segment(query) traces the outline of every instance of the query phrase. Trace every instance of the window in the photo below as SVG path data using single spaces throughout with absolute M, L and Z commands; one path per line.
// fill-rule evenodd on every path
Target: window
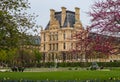
M 51 50 L 51 44 L 49 44 L 49 50 Z
M 58 40 L 58 34 L 56 32 L 55 36 L 55 40 Z
M 58 39 L 58 31 L 56 35 L 57 41 Z
M 53 42 L 55 39 L 55 35 L 53 35 Z
M 70 38 L 72 38 L 72 32 L 71 30 Z
M 63 49 L 66 49 L 66 44 L 64 42 Z
M 53 33 L 51 33 L 51 41 L 53 41 Z
M 71 48 L 73 48 L 73 43 L 71 43 Z
M 44 49 L 45 51 L 45 46 L 46 46 L 44 43 Z
M 53 50 L 55 50 L 55 44 L 53 44 Z
M 51 40 L 51 34 L 50 36 L 50 42 Z
M 56 45 L 56 50 L 58 50 L 58 42 Z
M 51 42 L 51 34 L 50 32 L 49 39 Z
M 46 41 L 45 32 L 44 34 L 44 41 Z
M 66 35 L 64 30 L 63 38 L 64 36 L 64 41 L 66 39 Z

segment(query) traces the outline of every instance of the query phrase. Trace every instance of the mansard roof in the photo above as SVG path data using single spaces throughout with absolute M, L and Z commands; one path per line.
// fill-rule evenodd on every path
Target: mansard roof
M 116 36 L 101 34 L 93 32 L 90 32 L 89 35 L 89 37 L 94 38 L 98 36 L 101 36 L 106 38 L 113 37 L 114 38 L 113 42 L 116 43 L 120 43 L 120 37 L 118 33 Z
M 75 23 L 75 12 L 67 10 L 66 12 L 66 16 L 65 21 L 62 27 L 61 22 L 61 17 L 62 11 L 58 12 L 55 12 L 55 15 L 56 21 L 57 19 L 60 25 L 60 28 L 64 28 L 67 27 L 67 26 L 69 22 L 70 27 L 73 27 Z M 47 30 L 49 28 L 50 22 L 49 22 L 46 27 L 45 30 Z

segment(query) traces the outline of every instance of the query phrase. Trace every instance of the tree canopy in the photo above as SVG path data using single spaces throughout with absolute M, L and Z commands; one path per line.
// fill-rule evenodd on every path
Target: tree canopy
M 91 10 L 88 14 L 92 17 L 91 20 L 91 24 L 87 29 L 87 30 L 80 31 L 80 32 L 76 34 L 71 38 L 76 39 L 76 43 L 74 49 L 73 47 L 72 52 L 77 54 L 84 55 L 86 56 L 83 56 L 84 58 L 88 56 L 97 56 L 98 54 L 98 57 L 102 57 L 102 55 L 104 55 L 103 57 L 107 56 L 108 58 L 108 55 L 113 54 L 113 51 L 116 49 L 118 49 L 115 44 L 114 39 L 115 41 L 116 36 L 114 37 L 110 35 L 108 35 L 108 34 L 112 34 L 117 33 L 117 34 L 120 38 L 119 34 L 120 32 L 120 0 L 102 0 L 95 2 L 92 6 Z M 97 30 L 97 34 L 96 32 L 94 34 L 93 30 L 96 31 L 96 28 Z M 107 34 L 103 34 L 105 33 L 109 33 Z M 118 42 L 117 44 L 119 44 Z
M 34 29 L 32 28 L 36 26 L 35 21 L 36 16 L 34 15 L 33 15 L 26 13 L 26 10 L 30 8 L 30 2 L 29 4 L 28 0 L 0 0 L 0 49 L 8 49 L 16 47 L 27 40 L 24 39 L 26 39 L 28 34 L 28 30 L 32 29 Z
M 116 33 L 120 32 L 120 0 L 105 0 L 103 1 L 104 0 L 96 2 L 92 5 L 91 12 L 90 10 L 89 14 L 92 18 L 91 21 L 92 23 L 91 28 L 96 28 L 101 29 L 101 32 L 105 31 L 110 32 L 118 32 Z

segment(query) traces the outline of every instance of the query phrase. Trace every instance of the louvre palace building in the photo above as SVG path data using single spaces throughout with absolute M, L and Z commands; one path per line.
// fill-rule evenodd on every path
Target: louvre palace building
M 46 29 L 41 29 L 41 47 L 40 51 L 42 52 L 42 60 L 45 62 L 70 62 L 81 61 L 81 56 L 77 55 L 72 55 L 75 53 L 69 53 L 69 52 L 75 45 L 76 40 L 72 39 L 71 39 L 74 34 L 80 31 L 84 31 L 86 29 L 84 29 L 80 20 L 80 9 L 77 7 L 76 6 L 74 11 L 67 10 L 65 7 L 61 7 L 61 11 L 55 11 L 54 9 L 50 9 L 50 19 L 48 23 L 45 28 Z M 104 61 L 104 59 L 100 60 L 103 61 Z M 84 57 L 82 57 L 83 59 L 84 61 Z
M 59 61 L 57 62 L 76 60 L 78 57 L 71 56 L 73 55 L 71 54 L 66 53 L 74 46 L 75 41 L 73 40 L 71 40 L 71 38 L 73 34 L 82 30 L 84 30 L 81 23 L 80 18 L 80 9 L 76 7 L 75 10 L 75 12 L 67 10 L 65 7 L 61 7 L 61 11 L 57 12 L 53 9 L 50 9 L 50 20 L 48 24 L 47 25 L 44 30 L 41 30 L 41 51 L 43 54 L 43 60 L 45 60 L 46 62 Z

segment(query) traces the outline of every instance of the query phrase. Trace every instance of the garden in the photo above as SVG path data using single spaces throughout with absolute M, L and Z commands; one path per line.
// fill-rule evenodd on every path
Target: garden
M 59 81 L 64 80 L 102 80 L 100 81 L 105 80 L 120 80 L 120 71 L 107 71 L 109 70 L 105 71 L 87 71 L 89 70 L 85 71 L 87 70 L 78 71 L 72 70 L 68 70 L 70 71 L 59 71 L 43 72 L 4 72 L 0 73 L 0 80 L 5 80 L 3 81 L 8 80 L 34 80 L 32 81 L 41 80 L 61 80 Z
M 92 70 L 87 70 L 86 67 L 62 67 L 56 68 L 52 67 L 54 68 L 27 68 L 23 71 L 25 72 L 12 72 L 11 69 L 8 68 L 6 72 L 0 72 L 0 82 L 78 82 L 76 81 L 81 82 L 115 82 L 113 81 L 118 82 L 120 81 L 120 68 L 118 67 L 105 67 L 104 69 Z
M 39 64 L 36 68 L 34 65 L 30 67 L 30 66 L 24 68 L 22 67 L 10 67 L 0 68 L 0 82 L 77 82 L 75 81 L 84 82 L 103 82 L 101 81 L 107 82 L 120 81 L 120 66 L 119 68 L 120 62 L 70 62 L 65 62 L 57 63 L 57 67 L 55 67 L 54 62 L 47 62 L 45 63 L 39 63 Z
M 37 31 L 34 31 L 40 27 L 36 24 L 34 19 L 38 17 L 31 14 L 26 15 L 28 14 L 26 12 L 22 12 L 30 8 L 29 2 L 26 0 L 15 0 L 1 0 L 0 13 L 0 19 L 2 19 L 0 22 L 0 75 L 0 82 L 120 82 L 120 60 L 116 61 L 104 62 L 100 62 L 94 63 L 81 61 L 75 62 L 69 62 L 63 61 L 62 63 L 60 62 L 55 63 L 54 61 L 52 62 L 45 62 L 44 58 L 39 50 L 40 44 L 35 44 L 33 40 L 30 38 L 35 37 L 27 32 L 30 30 L 37 33 Z M 85 31 L 81 32 L 80 32 L 72 37 L 71 38 L 77 40 L 76 45 L 77 45 L 75 50 L 70 51 L 70 53 L 77 54 L 79 53 L 86 56 L 86 60 L 88 58 L 93 58 L 91 57 L 98 58 L 107 57 L 114 54 L 116 55 L 120 53 L 120 41 L 119 37 L 120 31 L 120 15 L 119 10 L 120 0 L 105 0 L 105 2 L 101 2 L 95 3 L 92 7 L 93 11 L 89 12 L 88 13 L 91 18 L 92 16 L 91 22 L 92 24 Z M 93 33 L 92 37 L 84 37 L 86 36 L 84 35 L 89 35 L 87 34 L 93 30 L 99 30 L 95 32 L 97 33 Z

